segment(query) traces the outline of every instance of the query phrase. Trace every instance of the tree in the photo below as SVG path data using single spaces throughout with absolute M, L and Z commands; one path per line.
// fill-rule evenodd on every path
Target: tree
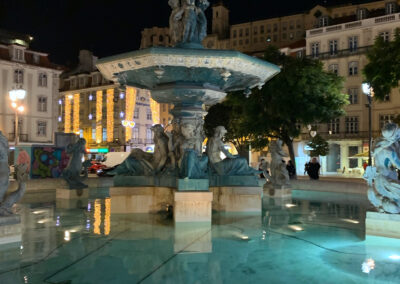
M 385 96 L 389 94 L 393 88 L 399 87 L 400 73 L 400 33 L 399 29 L 396 29 L 395 35 L 393 41 L 385 41 L 383 37 L 377 37 L 371 50 L 366 54 L 369 62 L 365 67 L 363 71 L 367 82 L 370 84 L 374 91 L 374 97 L 378 100 L 384 100 Z
M 318 134 L 316 136 L 312 138 L 310 142 L 307 145 L 313 150 L 310 150 L 310 156 L 314 157 L 321 156 L 326 156 L 329 152 L 329 144 L 323 137 Z
M 303 126 L 316 123 L 325 123 L 344 114 L 344 107 L 347 103 L 347 96 L 341 93 L 343 86 L 343 79 L 335 74 L 323 70 L 322 62 L 306 58 L 295 58 L 281 54 L 277 48 L 269 46 L 265 54 L 266 60 L 281 67 L 281 73 L 265 84 L 261 90 L 253 89 L 252 94 L 247 98 L 241 93 L 228 94 L 227 98 L 221 105 L 230 106 L 229 110 L 234 113 L 227 124 L 236 126 L 232 130 L 233 137 L 245 137 L 247 142 L 256 150 L 260 150 L 267 146 L 271 138 L 279 138 L 288 146 L 290 158 L 295 163 L 293 143 L 294 138 L 298 137 Z M 213 106 L 209 111 L 212 113 Z

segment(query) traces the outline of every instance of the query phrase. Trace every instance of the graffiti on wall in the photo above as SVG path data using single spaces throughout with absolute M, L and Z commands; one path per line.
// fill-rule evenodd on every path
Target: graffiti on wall
M 33 147 L 32 152 L 32 169 L 31 174 L 32 178 L 56 178 L 60 177 L 63 170 L 67 165 L 69 157 L 67 155 L 65 149 L 61 148 L 45 147 Z

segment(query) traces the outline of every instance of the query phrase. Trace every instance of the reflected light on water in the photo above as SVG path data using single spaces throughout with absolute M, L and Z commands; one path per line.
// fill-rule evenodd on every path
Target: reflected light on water
M 105 209 L 104 226 L 104 233 L 105 235 L 109 235 L 110 233 L 110 221 L 111 209 L 110 211 L 111 203 L 111 199 L 109 198 L 108 197 L 105 201 Z
M 286 204 L 284 205 L 288 208 L 296 207 L 298 205 L 292 204 Z
M 64 240 L 66 241 L 70 241 L 70 232 L 69 231 L 65 231 L 64 234 Z
M 351 219 L 341 219 L 342 221 L 355 224 L 359 224 L 359 221 Z
M 94 230 L 94 234 L 96 234 L 100 235 L 100 231 L 101 217 L 101 203 L 100 199 L 96 199 L 98 200 L 95 200 L 94 211 L 94 225 L 93 223 Z
M 375 261 L 371 258 L 366 260 L 362 263 L 362 272 L 365 273 L 369 274 L 371 270 L 373 270 L 375 267 Z
M 302 231 L 305 230 L 301 227 L 296 225 L 289 225 L 288 227 L 293 230 L 296 231 Z
M 395 255 L 390 255 L 389 258 L 393 260 L 400 260 L 400 255 L 394 254 Z

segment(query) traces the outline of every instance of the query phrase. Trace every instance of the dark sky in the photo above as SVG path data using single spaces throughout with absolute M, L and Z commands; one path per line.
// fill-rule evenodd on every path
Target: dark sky
M 0 28 L 29 34 L 35 37 L 30 49 L 49 53 L 52 60 L 60 64 L 73 64 L 77 59 L 79 49 L 91 49 L 97 56 L 102 57 L 133 50 L 138 49 L 140 44 L 141 30 L 146 27 L 161 26 L 167 26 L 170 10 L 166 0 L 21 0 L 0 0 Z M 330 5 L 350 2 L 351 1 L 331 0 L 322 1 L 314 0 L 223 0 L 230 10 L 230 23 L 234 24 L 248 21 L 289 14 L 304 11 L 319 3 Z M 211 4 L 218 2 L 218 0 L 210 0 Z M 352 0 L 353 3 L 366 1 Z M 211 8 L 208 9 L 208 16 L 210 16 Z

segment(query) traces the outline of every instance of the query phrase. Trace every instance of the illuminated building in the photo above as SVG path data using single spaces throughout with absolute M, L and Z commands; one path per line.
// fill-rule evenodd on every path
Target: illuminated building
M 63 119 L 59 123 L 59 131 L 78 134 L 86 139 L 90 150 L 107 148 L 116 151 L 123 151 L 133 147 L 145 150 L 153 144 L 152 133 L 150 129 L 152 125 L 161 122 L 162 109 L 159 104 L 151 100 L 149 91 L 130 87 L 122 88 L 118 85 L 104 79 L 95 66 L 97 58 L 89 51 L 80 51 L 80 63 L 75 69 L 64 73 L 61 77 L 61 85 L 59 101 L 59 114 Z M 123 121 L 133 122 L 123 126 Z M 89 152 L 96 153 L 94 150 Z M 132 129 L 131 125 L 135 125 Z
M 58 93 L 59 77 L 62 71 L 60 67 L 50 62 L 48 54 L 31 50 L 30 45 L 31 40 L 29 35 L 20 34 L 3 30 L 0 30 L 0 71 L 2 75 L 1 85 L 2 91 L 0 98 L 0 130 L 7 137 L 10 142 L 10 146 L 14 144 L 15 138 L 15 114 L 10 102 L 8 92 L 17 88 L 26 90 L 26 97 L 20 101 L 25 110 L 18 117 L 18 132 L 20 145 L 45 144 L 53 144 L 53 134 L 57 128 L 57 121 L 58 119 L 55 106 L 57 105 L 58 97 Z

